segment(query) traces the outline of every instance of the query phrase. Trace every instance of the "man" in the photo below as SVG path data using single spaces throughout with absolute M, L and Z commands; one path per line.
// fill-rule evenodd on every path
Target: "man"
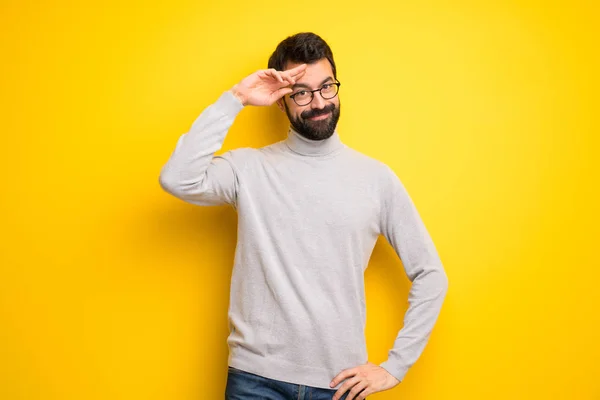
M 340 113 L 339 83 L 332 51 L 323 39 L 312 33 L 299 33 L 282 41 L 269 59 L 268 69 L 254 72 L 225 92 L 196 119 L 189 132 L 181 136 L 172 155 L 161 171 L 160 184 L 167 192 L 190 203 L 203 206 L 230 204 L 238 211 L 238 239 L 232 276 L 229 312 L 229 370 L 226 391 L 227 399 L 363 399 L 370 394 L 396 386 L 423 351 L 437 318 L 447 291 L 447 277 L 431 239 L 402 183 L 388 166 L 343 145 L 336 128 Z M 390 242 L 401 259 L 412 285 L 409 296 L 410 306 L 387 360 L 379 365 L 368 363 L 364 333 L 366 319 L 364 285 L 364 270 L 380 233 Z M 274 103 L 286 113 L 291 125 L 286 139 L 260 149 L 242 148 L 215 156 L 237 114 L 246 106 L 268 106 Z

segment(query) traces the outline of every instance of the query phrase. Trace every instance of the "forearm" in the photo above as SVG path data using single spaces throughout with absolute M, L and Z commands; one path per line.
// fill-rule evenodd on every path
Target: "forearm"
M 424 349 L 440 312 L 448 287 L 448 279 L 435 246 L 410 196 L 396 175 L 389 170 L 387 187 L 382 214 L 382 232 L 400 257 L 406 273 L 412 284 L 408 297 L 409 306 L 404 318 L 404 326 L 399 332 L 386 362 L 380 365 L 399 380 L 402 380 L 407 371 L 416 361 Z
M 403 327 L 399 332 L 394 342 L 393 347 L 388 354 L 388 359 L 380 365 L 390 372 L 393 376 L 402 381 L 409 368 L 415 363 L 422 353 L 426 345 L 440 312 L 448 287 L 448 278 L 441 264 L 429 264 L 420 268 L 412 284 L 409 294 L 409 307 L 405 314 Z
M 216 102 L 208 106 L 193 123 L 190 130 L 179 138 L 175 149 L 161 171 L 159 181 L 164 190 L 178 197 L 184 198 L 195 195 L 204 190 L 207 170 L 215 154 L 221 147 L 228 131 L 238 113 L 243 109 L 241 101 L 229 91 L 222 94 Z

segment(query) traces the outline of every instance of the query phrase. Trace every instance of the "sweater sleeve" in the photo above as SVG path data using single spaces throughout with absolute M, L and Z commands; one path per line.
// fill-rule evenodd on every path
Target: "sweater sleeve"
M 226 135 L 235 118 L 244 106 L 231 92 L 227 91 L 222 94 L 216 102 L 208 106 L 196 119 L 188 132 L 180 136 L 175 148 L 169 159 L 162 169 L 159 178 L 160 185 L 167 192 L 178 198 L 195 205 L 206 206 L 229 204 L 236 207 L 238 188 L 238 178 L 232 163 L 232 152 L 228 152 L 220 156 L 214 156 L 215 152 L 221 148 Z
M 448 288 L 448 279 L 433 242 L 420 217 L 415 206 L 401 182 L 394 172 L 388 167 L 387 181 L 383 193 L 380 227 L 382 233 L 400 257 L 408 278 L 412 283 L 408 296 L 409 306 L 404 317 L 404 324 L 397 336 L 385 362 L 380 365 L 401 382 L 408 370 L 416 361 L 423 351 L 439 314 Z

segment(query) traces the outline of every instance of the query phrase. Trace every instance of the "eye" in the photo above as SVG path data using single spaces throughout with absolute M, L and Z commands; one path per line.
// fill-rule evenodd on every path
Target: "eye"
M 323 91 L 324 90 L 327 90 L 331 88 L 332 84 L 326 84 L 322 86 Z
M 305 96 L 307 93 L 307 91 L 303 90 L 301 91 L 299 91 L 294 94 L 300 96 Z

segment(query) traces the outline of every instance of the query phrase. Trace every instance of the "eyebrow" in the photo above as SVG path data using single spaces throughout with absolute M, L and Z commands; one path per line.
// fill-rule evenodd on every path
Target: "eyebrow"
M 307 85 L 302 83 L 297 83 L 292 86 L 292 89 L 297 89 L 295 88 L 301 87 L 305 88 L 310 89 L 310 86 Z M 328 77 L 322 81 L 319 86 L 323 85 L 324 84 L 328 81 L 330 80 L 334 81 L 332 77 Z

